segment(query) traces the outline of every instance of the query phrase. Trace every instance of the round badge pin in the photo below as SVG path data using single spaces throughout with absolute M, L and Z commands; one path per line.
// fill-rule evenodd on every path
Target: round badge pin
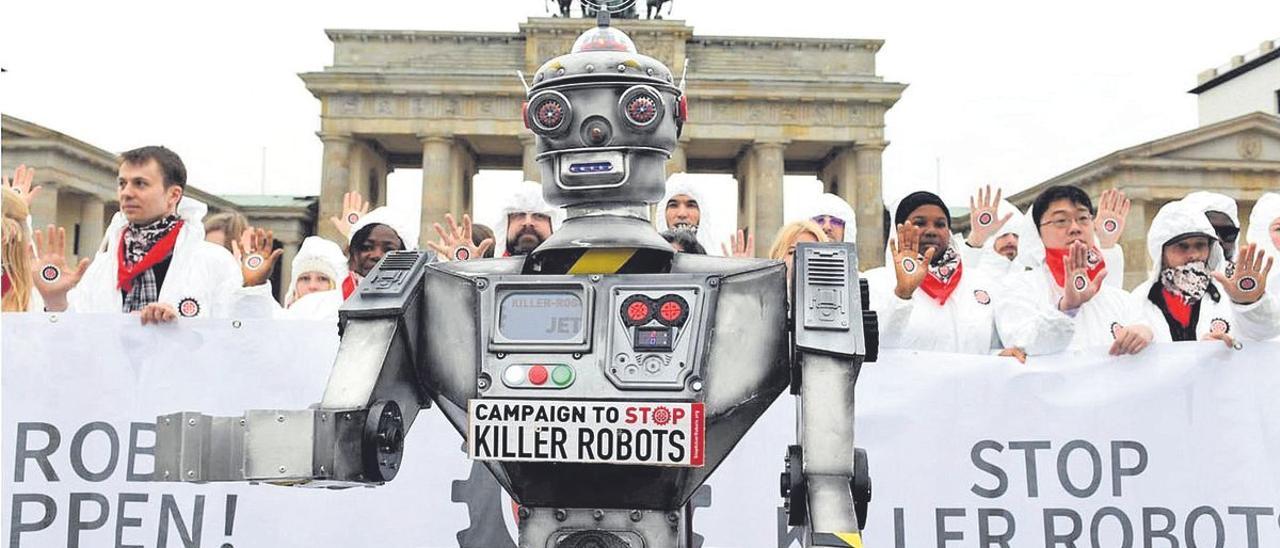
M 360 218 L 359 214 L 353 212 L 348 214 L 347 219 L 348 223 L 352 225 L 356 224 Z
M 989 212 L 983 212 L 978 216 L 977 221 L 978 225 L 983 226 L 989 226 L 993 223 L 994 219 L 993 215 Z
M 911 258 L 904 258 L 902 261 L 902 267 L 904 272 L 910 274 L 914 273 L 916 271 L 917 267 L 915 260 Z
M 974 295 L 975 299 L 979 304 L 986 305 L 990 304 L 990 297 L 987 291 L 980 289 L 974 291 Z
M 252 270 L 257 270 L 261 268 L 265 262 L 265 258 L 263 256 L 256 254 L 252 254 L 245 258 L 245 266 Z
M 454 260 L 463 261 L 467 260 L 471 258 L 471 253 L 469 249 L 463 246 L 459 246 L 454 249 L 453 256 Z
M 178 312 L 181 317 L 190 318 L 196 317 L 200 312 L 201 307 L 197 300 L 193 298 L 188 297 L 180 300 L 178 304 Z
M 1076 291 L 1083 292 L 1088 286 L 1088 279 L 1083 275 L 1076 275 L 1073 279 L 1073 285 Z
M 1210 332 L 1216 334 L 1227 334 L 1230 330 L 1230 325 L 1224 318 L 1214 318 L 1210 324 Z
M 1258 282 L 1256 278 L 1249 276 L 1245 276 L 1238 280 L 1237 285 L 1241 291 L 1250 292 L 1258 288 Z
M 45 265 L 40 271 L 41 278 L 47 283 L 53 283 L 60 279 L 61 272 L 57 266 L 49 264 L 51 265 Z
M 1118 231 L 1119 227 L 1118 221 L 1114 219 L 1106 219 L 1103 223 L 1102 227 L 1105 233 L 1114 233 Z

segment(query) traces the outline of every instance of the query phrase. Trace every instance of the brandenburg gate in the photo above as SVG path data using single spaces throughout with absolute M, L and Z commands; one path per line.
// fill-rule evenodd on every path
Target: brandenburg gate
M 763 256 L 775 231 L 783 224 L 783 174 L 816 175 L 827 190 L 843 197 L 856 208 L 861 268 L 882 264 L 881 154 L 888 143 L 884 137 L 884 114 L 899 99 L 906 85 L 885 81 L 875 73 L 875 57 L 882 40 L 712 36 L 698 36 L 680 20 L 614 20 L 635 41 L 640 52 L 663 61 L 679 76 L 686 62 L 690 117 L 667 172 L 732 174 L 739 183 L 738 224 L 756 235 L 757 256 Z M 539 180 L 533 134 L 523 126 L 521 111 L 525 91 L 516 71 L 531 74 L 545 61 L 566 51 L 593 19 L 531 18 L 514 33 L 425 31 L 327 30 L 334 47 L 333 63 L 322 71 L 300 74 L 307 87 L 321 102 L 322 178 L 319 219 L 340 214 L 343 192 L 357 190 L 376 204 L 386 203 L 386 175 L 395 168 L 423 169 L 422 238 L 435 234 L 428 227 L 448 213 L 471 211 L 472 178 L 479 169 L 520 169 L 527 180 Z M 319 222 L 321 234 L 341 242 L 328 223 Z

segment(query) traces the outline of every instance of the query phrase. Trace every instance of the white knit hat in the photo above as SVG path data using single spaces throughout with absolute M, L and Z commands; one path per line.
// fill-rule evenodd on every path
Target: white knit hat
M 291 280 L 285 298 L 286 308 L 293 303 L 298 278 L 305 273 L 318 272 L 330 278 L 334 282 L 336 288 L 340 288 L 343 281 L 348 276 L 348 270 L 346 258 L 339 246 L 330 240 L 317 236 L 310 236 L 305 239 L 291 264 Z

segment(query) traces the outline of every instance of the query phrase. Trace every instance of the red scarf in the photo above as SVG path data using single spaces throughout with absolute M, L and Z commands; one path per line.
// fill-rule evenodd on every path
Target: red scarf
M 954 266 L 955 271 L 950 277 L 945 279 L 939 276 L 935 269 L 930 268 L 919 288 L 936 301 L 943 306 L 958 285 L 961 279 L 963 272 L 963 265 L 958 260 Z M 944 265 L 939 268 L 946 268 L 950 265 Z
M 1190 325 L 1192 310 L 1192 305 L 1186 302 L 1182 297 L 1170 292 L 1166 289 L 1161 289 L 1164 302 L 1169 315 L 1179 322 L 1183 328 L 1189 327 Z
M 7 296 L 12 286 L 8 272 L 4 271 L 2 274 L 2 293 L 3 296 Z
M 1046 248 L 1046 256 L 1045 261 L 1058 287 L 1063 287 L 1065 282 L 1065 267 L 1062 260 L 1068 255 L 1070 249 L 1062 248 Z M 1089 266 L 1088 275 L 1090 282 L 1095 281 L 1099 272 L 1105 268 L 1105 262 L 1100 251 L 1095 247 L 1091 247 L 1089 251 L 1096 259 L 1096 263 Z
M 161 238 L 146 252 L 141 260 L 131 266 L 126 266 L 125 255 L 125 236 L 123 230 L 120 237 L 117 256 L 118 268 L 117 277 L 118 281 L 117 288 L 128 293 L 132 290 L 132 281 L 139 275 L 170 256 L 184 222 L 179 219 L 166 235 Z
M 353 294 L 359 282 L 355 273 L 349 273 L 342 283 L 342 288 L 343 300 L 345 300 Z

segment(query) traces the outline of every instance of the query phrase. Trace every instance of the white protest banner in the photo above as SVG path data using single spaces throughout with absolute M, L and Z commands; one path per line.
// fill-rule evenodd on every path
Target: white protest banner
M 1280 447 L 1280 343 L 1248 343 L 1238 352 L 1217 343 L 1155 345 L 1137 357 L 1111 358 L 1101 351 L 1031 358 L 1025 366 L 1004 358 L 888 351 L 863 370 L 858 389 L 857 445 L 868 449 L 875 494 L 865 540 L 867 547 L 1137 547 L 1280 546 L 1280 473 L 1274 464 Z M 8 546 L 239 547 L 260 546 L 515 547 L 511 500 L 482 467 L 467 460 L 463 440 L 435 409 L 422 412 L 407 439 L 404 470 L 387 486 L 335 491 L 234 484 L 149 483 L 154 416 L 184 409 L 233 416 L 248 408 L 303 408 L 319 400 L 337 346 L 332 325 L 309 322 L 181 320 L 175 325 L 141 327 L 134 316 L 3 315 L 3 518 Z M 801 531 L 787 526 L 776 487 L 786 445 L 794 442 L 794 400 L 784 393 L 694 497 L 696 544 L 708 547 L 799 546 Z

